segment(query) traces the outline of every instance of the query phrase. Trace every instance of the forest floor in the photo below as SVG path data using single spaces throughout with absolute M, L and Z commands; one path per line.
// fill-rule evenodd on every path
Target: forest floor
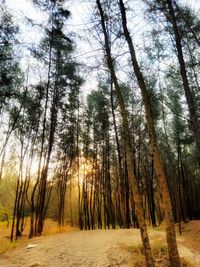
M 133 266 L 138 267 L 145 267 L 144 256 L 142 252 L 140 234 L 138 229 L 119 229 L 115 230 L 101 230 L 85 231 L 73 230 L 73 231 L 35 238 L 22 243 L 14 249 L 0 255 L 0 266 L 3 267 L 74 267 L 80 266 L 85 267 L 110 267 L 114 266 L 127 267 Z M 184 263 L 183 264 L 184 267 L 189 266 L 200 267 L 200 221 L 193 221 L 183 226 L 183 235 L 178 237 L 178 243 L 180 256 Z M 169 266 L 167 259 L 167 250 L 165 240 L 165 236 L 164 227 L 162 226 L 155 229 L 149 229 L 151 241 L 155 256 L 157 267 L 164 267 Z

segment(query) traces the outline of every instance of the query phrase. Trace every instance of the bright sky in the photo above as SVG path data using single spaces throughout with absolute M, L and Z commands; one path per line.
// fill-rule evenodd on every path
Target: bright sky
M 94 40 L 92 41 L 87 30 L 90 28 L 89 17 L 91 13 L 91 1 L 83 0 L 66 0 L 67 8 L 71 11 L 72 15 L 72 19 L 69 20 L 68 24 L 69 30 L 75 32 L 78 36 L 76 41 L 77 45 L 76 57 L 87 65 L 95 65 L 95 56 L 96 52 L 95 49 Z M 24 24 L 24 18 L 25 16 L 39 23 L 45 22 L 43 14 L 34 8 L 30 0 L 6 0 L 7 5 L 12 11 L 17 22 L 20 26 L 22 32 L 22 36 L 20 42 L 25 44 L 34 43 L 38 43 L 42 35 L 40 28 L 32 28 Z M 87 83 L 84 87 L 84 91 L 89 91 L 96 86 L 96 80 L 94 74 L 90 71 L 86 77 Z M 200 14 L 200 0 L 180 0 L 178 1 L 186 3 L 193 8 L 196 12 Z M 135 0 L 139 6 L 140 0 Z M 96 2 L 93 0 L 92 3 Z M 20 49 L 23 51 L 23 48 Z
M 39 9 L 34 8 L 31 2 L 31 0 L 6 0 L 7 6 L 11 9 L 16 21 L 22 28 L 22 32 L 24 32 L 23 36 L 25 39 L 28 38 L 32 39 L 37 41 L 37 37 L 35 34 L 34 29 L 29 29 L 31 28 L 24 24 L 24 18 L 27 17 L 33 20 L 38 23 L 46 22 L 45 21 L 46 17 L 44 17 L 42 12 L 39 12 Z M 78 34 L 80 33 L 80 31 L 84 29 L 86 22 L 87 18 L 85 14 L 89 14 L 89 8 L 90 6 L 87 1 L 80 1 L 72 0 L 68 0 L 66 5 L 72 14 L 72 19 L 69 20 L 68 25 L 69 25 L 69 29 L 72 30 Z
M 36 40 L 40 37 L 37 31 L 37 35 L 32 28 L 30 32 L 30 26 L 28 32 L 26 27 L 23 22 L 25 16 L 39 22 L 43 22 L 43 17 L 41 13 L 32 6 L 31 0 L 6 0 L 7 5 L 12 11 L 17 19 L 17 23 L 19 23 L 25 33 L 24 36 L 25 40 L 27 38 L 38 41 Z M 89 28 L 90 24 L 88 23 L 89 19 L 89 14 L 91 14 L 91 1 L 83 0 L 67 0 L 67 9 L 68 7 L 72 14 L 72 18 L 68 23 L 72 30 L 79 35 L 85 35 L 85 29 Z M 179 2 L 187 3 L 187 5 L 191 6 L 196 12 L 200 14 L 200 0 L 179 0 Z M 85 50 L 85 43 L 83 49 L 84 53 L 88 51 Z M 89 50 L 90 45 L 87 44 Z M 79 50 L 81 47 L 79 44 Z M 137 2 L 139 0 L 134 0 Z M 92 2 L 95 3 L 95 1 Z M 87 40 L 87 35 L 86 38 Z
M 189 7 L 190 5 L 192 9 L 196 10 L 196 12 L 200 13 L 200 1 L 198 0 L 180 0 L 182 1 L 179 0 L 179 2 L 182 2 L 188 5 Z
M 92 61 L 91 58 L 94 58 L 94 53 L 92 52 L 94 48 L 90 45 L 88 33 L 84 30 L 89 27 L 88 21 L 89 19 L 86 14 L 90 14 L 90 8 L 91 4 L 87 1 L 68 0 L 66 6 L 70 11 L 72 15 L 70 20 L 68 22 L 68 30 L 76 33 L 78 37 L 76 41 L 77 45 L 76 55 L 77 59 L 82 61 L 89 65 Z M 41 29 L 38 27 L 32 28 L 24 24 L 24 18 L 27 17 L 33 20 L 38 23 L 45 23 L 45 18 L 42 13 L 38 9 L 34 8 L 30 0 L 6 0 L 6 4 L 10 9 L 16 20 L 16 22 L 20 27 L 22 34 L 22 38 L 20 42 L 28 45 L 30 43 L 37 44 L 39 41 L 42 35 Z M 86 93 L 86 91 L 90 91 L 96 87 L 96 81 L 94 76 L 88 71 L 87 79 L 87 84 L 85 84 L 83 89 Z M 27 65 L 24 62 L 26 59 L 24 58 L 23 65 Z M 29 55 L 25 55 L 29 59 Z

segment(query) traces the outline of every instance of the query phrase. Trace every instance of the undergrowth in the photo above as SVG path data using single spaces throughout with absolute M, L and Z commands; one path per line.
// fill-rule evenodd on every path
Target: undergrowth
M 4 238 L 0 238 L 0 254 L 5 252 L 16 247 L 17 246 L 17 242 L 12 242 L 8 239 Z
M 155 261 L 155 266 L 158 267 L 169 267 L 171 266 L 169 262 L 168 255 L 168 250 L 167 245 L 158 241 L 153 244 L 152 243 L 152 248 L 153 254 Z M 132 258 L 134 258 L 134 267 L 144 267 L 145 265 L 144 249 L 143 249 L 142 245 L 139 245 L 132 244 L 128 245 L 124 245 L 123 248 L 128 252 L 132 254 Z M 181 266 L 184 267 L 194 267 L 186 262 L 185 260 L 181 259 Z

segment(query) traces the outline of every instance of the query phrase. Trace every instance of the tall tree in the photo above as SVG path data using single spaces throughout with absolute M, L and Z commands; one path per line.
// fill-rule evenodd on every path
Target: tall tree
M 17 96 L 18 94 L 17 90 L 17 86 L 19 82 L 19 75 L 20 73 L 19 64 L 16 58 L 14 50 L 14 46 L 17 41 L 18 27 L 14 24 L 12 15 L 8 11 L 5 5 L 6 4 L 2 4 L 0 8 L 0 89 L 0 115 L 8 103 L 10 99 Z
M 175 47 L 181 75 L 183 87 L 184 89 L 188 107 L 190 119 L 189 121 L 196 145 L 197 151 L 197 157 L 200 162 L 200 129 L 199 118 L 196 104 L 189 80 L 187 67 L 183 49 L 185 39 L 188 34 L 189 39 L 194 39 L 198 44 L 198 38 L 196 32 L 195 26 L 199 24 L 191 26 L 191 21 L 195 22 L 194 21 L 194 17 L 192 20 L 191 14 L 184 14 L 184 9 L 179 6 L 175 1 L 169 0 L 157 1 L 157 0 L 152 3 L 146 2 L 151 6 L 154 11 L 157 7 L 161 7 L 161 9 L 166 18 L 167 23 L 171 24 L 172 32 L 170 28 L 169 30 L 172 35 L 175 42 Z M 190 32 L 192 34 L 192 38 L 191 36 Z M 184 29 L 188 29 L 187 31 Z
M 104 38 L 104 43 L 107 65 L 111 75 L 111 78 L 115 86 L 116 95 L 117 95 L 120 107 L 121 114 L 123 123 L 123 135 L 125 146 L 127 161 L 127 166 L 130 186 L 133 191 L 136 208 L 136 212 L 138 217 L 142 240 L 144 248 L 145 253 L 146 263 L 148 267 L 154 266 L 154 262 L 151 249 L 145 220 L 143 212 L 142 202 L 138 188 L 137 180 L 135 176 L 134 167 L 134 158 L 132 148 L 130 130 L 128 122 L 128 118 L 127 111 L 125 107 L 123 98 L 118 80 L 116 75 L 112 57 L 109 37 L 108 30 L 106 27 L 105 18 L 105 14 L 103 10 L 101 2 L 98 0 L 96 1 L 100 16 L 102 29 Z
M 79 129 L 76 128 L 79 127 L 78 108 L 79 110 L 79 87 L 81 83 L 80 77 L 74 75 L 74 81 L 71 81 L 71 85 L 69 89 L 68 88 L 67 98 L 61 110 L 61 119 L 58 125 L 59 131 L 58 135 L 59 139 L 58 147 L 58 160 L 60 163 L 59 171 L 57 175 L 57 180 L 58 178 L 57 184 L 58 200 L 59 198 L 58 205 L 58 223 L 61 227 L 64 225 L 65 211 L 65 199 L 67 187 L 67 183 L 69 186 L 69 173 L 71 170 L 73 165 L 79 154 L 77 149 L 79 145 L 77 138 L 77 134 L 79 134 Z M 75 65 L 71 64 L 72 70 Z M 71 193 L 71 185 L 70 183 L 70 195 Z M 68 61 L 68 68 L 70 64 Z M 76 73 L 74 71 L 73 75 Z
M 13 18 L 6 6 L 3 2 L 0 8 L 0 114 L 3 119 L 5 115 L 9 117 L 10 110 L 16 110 L 18 105 L 14 99 L 18 99 L 23 93 L 21 88 L 22 78 L 22 73 L 19 67 L 19 63 L 15 51 L 15 45 L 17 42 L 17 36 L 19 29 L 14 23 Z M 7 124 L 4 119 L 1 125 L 1 130 L 5 130 L 7 128 L 5 139 L 3 137 L 3 142 L 0 151 L 1 162 L 0 167 L 0 178 L 1 180 L 6 154 L 6 147 L 11 135 L 15 128 L 21 109 L 19 109 L 14 119 L 11 114 Z
M 41 142 L 41 146 L 39 158 L 38 176 L 32 195 L 32 210 L 35 211 L 35 231 L 34 235 L 40 235 L 42 232 L 51 192 L 51 186 L 47 192 L 48 182 L 48 171 L 56 135 L 57 135 L 59 117 L 61 112 L 64 108 L 65 103 L 68 98 L 68 90 L 77 90 L 81 83 L 81 80 L 76 73 L 77 68 L 77 64 L 71 60 L 71 55 L 74 49 L 73 41 L 66 35 L 64 30 L 65 24 L 71 13 L 63 7 L 63 1 L 52 1 L 34 1 L 41 6 L 47 11 L 50 12 L 48 24 L 51 26 L 46 29 L 46 38 L 41 42 L 41 51 L 34 51 L 37 57 L 43 59 L 43 55 L 47 55 L 48 61 L 45 56 L 44 62 L 47 66 L 47 81 L 45 81 L 45 91 L 44 108 L 42 124 Z M 33 236 L 33 222 L 32 224 L 30 236 Z M 36 203 L 34 203 L 35 195 L 37 192 Z
M 171 203 L 170 198 L 169 190 L 160 151 L 157 140 L 156 132 L 154 123 L 152 109 L 151 107 L 149 93 L 145 81 L 144 77 L 140 69 L 137 59 L 134 46 L 133 47 L 133 42 L 128 29 L 127 25 L 126 12 L 123 0 L 119 0 L 119 6 L 121 13 L 122 24 L 125 37 L 129 47 L 131 59 L 132 64 L 135 75 L 142 94 L 145 110 L 148 130 L 149 134 L 151 147 L 154 160 L 154 166 L 156 174 L 159 178 L 159 184 L 161 192 L 163 199 L 163 205 L 165 214 L 166 228 L 166 234 L 168 246 L 170 262 L 172 266 L 180 267 L 180 262 L 177 245 L 176 238 L 176 232 L 175 225 Z

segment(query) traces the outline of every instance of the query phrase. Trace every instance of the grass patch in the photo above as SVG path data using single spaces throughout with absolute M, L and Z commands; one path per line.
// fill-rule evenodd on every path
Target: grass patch
M 160 241 L 155 241 L 157 242 L 153 242 L 152 247 L 153 254 L 155 261 L 155 266 L 158 267 L 169 267 L 171 266 L 169 262 L 168 255 L 168 250 L 167 245 Z M 124 245 L 123 248 L 124 249 L 128 252 L 132 254 L 132 258 L 134 259 L 134 267 L 142 267 L 146 266 L 145 263 L 144 250 L 142 245 L 128 244 L 130 245 Z M 184 267 L 194 267 L 187 263 L 185 260 L 181 259 L 181 266 Z
M 48 219 L 46 220 L 45 221 L 44 227 L 42 235 L 45 236 L 51 235 L 59 233 L 70 232 L 77 230 L 77 229 L 72 227 L 68 225 L 62 226 L 64 227 L 59 227 L 57 221 L 53 221 L 53 220 Z
M 5 253 L 5 252 L 14 248 L 17 246 L 17 242 L 11 242 L 9 239 L 5 238 L 0 238 L 0 255 L 1 253 Z
M 131 253 L 132 257 L 133 259 L 134 257 L 134 265 L 132 266 L 137 267 L 141 267 L 145 266 L 144 256 L 143 254 L 143 250 L 141 246 L 139 245 L 130 244 L 128 245 L 123 245 L 122 248 L 126 251 L 130 253 Z
M 169 262 L 167 258 L 169 256 L 167 255 L 168 251 L 166 245 L 165 245 L 157 243 L 153 245 L 152 244 L 152 248 L 155 261 L 155 266 L 160 267 L 170 267 Z M 145 263 L 144 250 L 142 245 L 137 245 L 131 244 L 133 245 L 128 245 L 124 246 L 124 249 L 128 252 L 132 254 L 134 259 L 134 267 L 140 267 L 145 266 Z

